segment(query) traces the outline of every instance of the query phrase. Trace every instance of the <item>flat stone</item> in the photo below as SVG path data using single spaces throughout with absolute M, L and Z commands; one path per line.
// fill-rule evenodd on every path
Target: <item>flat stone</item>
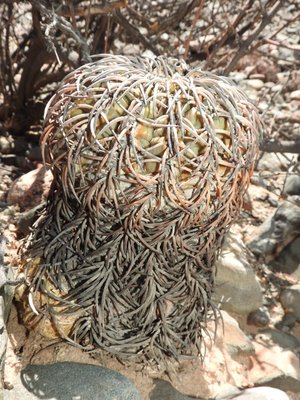
M 300 283 L 291 286 L 287 289 L 285 289 L 281 292 L 280 297 L 280 301 L 285 310 L 293 313 L 298 321 L 300 321 Z
M 252 89 L 259 90 L 264 86 L 264 82 L 260 79 L 248 79 L 246 80 L 242 81 L 241 86 L 248 88 L 247 87 Z
M 300 246 L 300 236 L 299 236 L 284 248 L 280 253 L 270 264 L 272 270 L 285 273 L 291 275 L 300 281 L 300 254 L 299 250 Z
M 266 343 L 278 344 L 280 347 L 284 348 L 295 349 L 298 347 L 300 347 L 300 343 L 299 339 L 292 335 L 288 333 L 279 330 L 273 329 L 269 328 L 271 329 L 265 329 L 261 331 L 255 336 L 255 340 L 257 340 Z
M 254 353 L 254 347 L 250 339 L 246 335 L 240 328 L 238 322 L 226 312 L 222 311 L 221 313 L 223 321 L 223 341 L 227 351 L 232 357 L 240 355 L 248 355 Z
M 200 397 L 196 397 L 198 398 L 188 396 L 181 393 L 177 390 L 168 382 L 161 379 L 156 379 L 154 380 L 155 386 L 154 388 L 149 395 L 149 398 L 152 400 L 189 400 L 195 399 L 204 400 L 204 399 Z
M 216 276 L 215 301 L 220 301 L 222 309 L 231 312 L 235 312 L 239 314 L 247 314 L 258 308 L 262 305 L 262 289 L 249 262 L 248 262 L 246 249 L 242 241 L 236 235 L 229 233 L 226 237 L 219 257 L 216 263 L 216 268 L 217 272 Z
M 14 278 L 13 272 L 11 268 L 7 266 L 1 264 L 5 251 L 5 242 L 2 235 L 0 238 L 0 303 L 0 399 L 2 399 L 2 395 L 3 387 L 2 387 L 4 375 L 4 368 L 7 342 L 8 336 L 6 328 L 6 324 L 9 314 L 14 294 L 14 287 L 10 285 L 5 284 L 6 279 L 13 280 Z
M 265 387 L 258 387 L 246 389 L 242 391 L 238 394 L 232 397 L 226 397 L 222 398 L 223 400 L 227 399 L 248 400 L 289 400 L 289 399 L 288 395 L 281 390 L 275 388 L 267 387 L 263 386 Z
M 138 400 L 142 400 L 141 396 L 135 386 L 129 379 L 117 372 L 106 368 L 88 364 L 84 364 L 69 362 L 62 362 L 60 363 L 41 365 L 29 365 L 21 371 L 20 379 L 14 385 L 13 390 L 4 390 L 4 400 L 13 400 L 17 399 L 28 400 L 35 400 L 43 398 L 49 400 Z
M 287 171 L 287 170 L 289 166 L 292 161 L 296 160 L 296 156 L 295 154 L 287 153 L 283 155 L 284 154 L 274 153 L 263 153 L 261 157 L 259 159 L 257 165 L 257 170 L 264 171 L 273 171 L 271 172 L 280 171 Z
M 288 175 L 285 182 L 283 190 L 283 193 L 289 195 L 300 195 L 300 174 L 290 174 L 292 175 Z
M 300 100 L 300 90 L 297 90 L 290 93 L 290 99 L 293 100 Z
M 270 316 L 268 310 L 263 306 L 258 309 L 253 311 L 250 313 L 249 314 L 247 318 L 247 324 L 252 325 L 254 325 L 260 327 L 264 327 L 270 324 Z
M 250 356 L 251 362 L 251 368 L 248 374 L 249 381 L 256 386 L 268 386 L 287 391 L 300 392 L 300 362 L 298 356 L 292 351 L 288 349 L 284 349 L 277 345 L 265 344 L 254 341 L 255 355 Z

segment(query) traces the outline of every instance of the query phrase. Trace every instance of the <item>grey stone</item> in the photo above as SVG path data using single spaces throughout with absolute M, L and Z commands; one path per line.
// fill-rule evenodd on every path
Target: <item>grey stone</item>
M 270 322 L 270 316 L 268 310 L 265 308 L 267 307 L 262 307 L 258 309 L 253 311 L 248 315 L 247 319 L 247 323 L 250 325 L 254 325 L 259 327 L 263 327 L 267 326 Z
M 129 379 L 117 372 L 106 368 L 93 365 L 68 362 L 62 362 L 60 363 L 41 365 L 29 365 L 21 371 L 21 375 L 19 381 L 15 383 L 13 390 L 4 390 L 4 400 L 13 400 L 17 399 L 28 400 L 44 399 L 55 400 L 142 400 L 141 396 L 135 386 Z
M 284 185 L 283 192 L 284 194 L 291 195 L 300 195 L 300 174 L 290 174 L 292 175 L 288 175 Z
M 267 387 L 263 386 L 265 387 L 258 387 L 246 389 L 242 391 L 238 394 L 233 396 L 227 397 L 226 397 L 221 398 L 225 400 L 230 399 L 245 400 L 289 400 L 289 399 L 288 395 L 281 390 L 275 388 Z
M 288 312 L 283 316 L 281 321 L 277 322 L 275 325 L 276 328 L 281 329 L 288 330 L 292 329 L 295 325 L 297 320 L 296 316 L 291 312 Z
M 172 386 L 169 382 L 159 379 L 155 379 L 154 384 L 155 382 L 155 386 L 154 388 L 149 395 L 149 400 L 189 400 L 196 399 L 195 397 L 191 397 L 183 394 L 181 393 Z M 203 398 L 197 397 L 197 399 L 201 400 Z
M 284 154 L 272 153 L 263 153 L 259 160 L 257 164 L 257 170 L 262 171 L 287 171 L 288 168 L 291 163 L 291 162 L 296 160 L 296 158 L 295 154 L 287 153 L 283 155 Z
M 255 337 L 256 340 L 258 340 L 262 341 L 266 343 L 270 342 L 270 341 L 278 345 L 283 348 L 294 349 L 300 346 L 300 342 L 299 339 L 292 335 L 288 333 L 280 331 L 280 330 L 273 329 L 269 328 L 271 329 L 266 329 L 259 332 Z
M 223 322 L 223 341 L 226 349 L 229 355 L 233 357 L 243 355 L 250 355 L 255 352 L 254 347 L 250 339 L 246 335 L 240 328 L 238 322 L 226 312 L 222 311 L 221 313 Z
M 300 207 L 297 206 L 289 202 L 283 202 L 278 208 L 273 215 L 268 218 L 260 227 L 257 235 L 248 245 L 249 249 L 258 257 L 263 257 L 266 261 L 270 261 L 276 257 L 283 249 L 287 245 L 300 235 Z
M 273 270 L 289 274 L 294 274 L 292 275 L 300 281 L 300 250 L 299 252 L 300 244 L 300 236 L 299 236 L 284 248 L 281 252 L 270 264 Z
M 300 392 L 300 380 L 293 376 L 289 376 L 283 374 L 279 376 L 269 380 L 265 380 L 264 383 L 271 387 L 280 389 L 286 391 L 296 392 Z
M 262 289 L 258 280 L 248 261 L 246 248 L 243 243 L 236 235 L 229 233 L 226 237 L 219 257 L 216 263 L 217 274 L 216 275 L 215 301 L 220 301 L 223 309 L 231 312 L 235 312 L 239 314 L 247 314 L 258 308 L 262 305 Z
M 242 82 L 241 81 L 241 86 L 246 89 L 248 88 L 256 90 L 260 90 L 264 85 L 264 82 L 262 80 L 258 79 L 247 79 Z
M 286 310 L 293 313 L 294 314 L 298 321 L 300 321 L 300 283 L 298 283 L 298 284 L 290 286 L 288 289 L 284 289 L 281 293 L 280 295 L 280 299 L 281 303 L 285 310 Z
M 12 269 L 9 267 L 4 265 L 4 258 L 6 247 L 6 239 L 2 234 L 0 237 L 0 400 L 2 395 L 3 389 L 2 385 L 3 381 L 3 376 L 5 359 L 7 342 L 8 337 L 6 329 L 6 324 L 9 314 L 14 293 L 14 287 L 6 283 L 9 281 L 13 281 L 14 277 Z

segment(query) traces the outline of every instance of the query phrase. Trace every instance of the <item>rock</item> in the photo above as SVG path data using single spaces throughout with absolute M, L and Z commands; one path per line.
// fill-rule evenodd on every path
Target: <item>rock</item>
M 293 313 L 298 321 L 300 321 L 300 283 L 291 286 L 287 289 L 285 289 L 281 292 L 280 297 L 280 301 L 285 310 Z
M 41 167 L 31 171 L 14 181 L 11 188 L 8 193 L 7 200 L 8 205 L 19 205 L 22 210 L 29 209 L 34 207 L 38 205 L 44 201 L 48 194 L 49 190 L 52 180 L 52 173 L 44 167 Z
M 42 365 L 29 365 L 21 371 L 21 375 L 18 381 L 14 385 L 13 390 L 4 390 L 4 400 L 11 400 L 20 399 L 25 400 L 36 400 L 42 398 L 46 399 L 75 400 L 142 400 L 141 396 L 135 386 L 129 379 L 117 372 L 106 368 L 88 364 L 84 364 L 69 362 L 63 362 L 59 363 Z
M 6 267 L 4 264 L 3 258 L 5 254 L 5 238 L 2 236 L 0 236 L 0 400 L 2 395 L 4 372 L 4 367 L 6 351 L 7 341 L 8 337 L 6 327 L 6 323 L 9 315 L 10 309 L 14 294 L 14 290 L 13 286 L 5 284 L 6 280 L 13 280 L 14 278 L 12 270 L 10 267 Z
M 248 88 L 252 89 L 259 90 L 264 86 L 264 82 L 262 80 L 258 79 L 245 79 L 241 84 L 241 86 L 247 89 Z
M 268 386 L 287 391 L 300 392 L 300 362 L 298 357 L 292 350 L 284 349 L 277 345 L 272 346 L 271 344 L 266 345 L 258 342 L 253 342 L 255 349 L 255 355 L 251 356 L 252 366 L 248 374 L 249 381 L 256 386 Z
M 288 175 L 284 185 L 283 192 L 284 194 L 289 195 L 300 195 L 300 174 L 290 174 L 292 175 Z
M 215 300 L 222 302 L 222 309 L 240 314 L 247 314 L 258 308 L 262 305 L 262 289 L 247 259 L 246 253 L 246 249 L 242 241 L 233 233 L 229 233 L 226 237 L 219 257 L 216 263 L 216 268 L 217 272 L 216 277 Z
M 19 235 L 23 236 L 27 236 L 30 232 L 30 228 L 31 228 L 33 224 L 39 216 L 44 208 L 46 204 L 46 202 L 42 202 L 42 203 L 31 209 L 20 214 L 17 220 L 17 230 Z
M 294 336 L 288 333 L 283 332 L 279 330 L 269 328 L 261 331 L 255 336 L 255 340 L 266 344 L 272 343 L 273 344 L 278 344 L 281 348 L 294 349 L 298 347 L 300 347 L 300 340 L 298 339 Z
M 288 330 L 292 329 L 295 325 L 297 321 L 297 319 L 295 315 L 291 312 L 288 312 L 283 316 L 281 321 L 277 322 L 275 325 L 276 328 L 282 330 Z
M 276 92 L 281 92 L 283 89 L 283 85 L 281 84 L 275 84 L 277 85 L 272 85 L 271 88 L 271 92 L 275 93 Z
M 280 254 L 270 263 L 270 265 L 274 271 L 282 272 L 288 274 L 290 274 L 300 281 L 300 254 L 299 250 L 300 246 L 300 236 L 299 236 L 282 250 Z
M 234 397 L 234 395 L 237 395 L 241 393 L 241 390 L 237 388 L 237 387 L 230 384 L 228 384 L 222 388 L 221 392 L 218 393 L 214 398 L 214 400 L 217 400 L 230 399 Z
M 42 162 L 43 160 L 41 151 L 41 147 L 39 146 L 32 146 L 26 153 L 27 156 L 30 161 L 35 161 Z
M 11 151 L 11 143 L 9 138 L 4 136 L 0 136 L 0 150 L 1 154 L 9 154 Z
M 240 355 L 248 355 L 254 353 L 254 347 L 251 341 L 240 328 L 238 322 L 226 312 L 224 311 L 221 312 L 222 317 L 224 330 L 223 328 L 223 340 L 225 347 L 227 351 L 232 357 Z
M 0 152 L 0 160 L 3 164 L 20 168 L 24 170 L 28 170 L 33 168 L 33 166 L 31 162 L 29 161 L 27 157 L 21 156 L 14 154 L 1 154 Z
M 275 153 L 262 153 L 262 155 L 259 160 L 257 166 L 257 170 L 262 171 L 273 171 L 271 172 L 280 171 L 287 171 L 291 162 L 295 161 L 296 159 L 296 155 L 294 154 L 287 153 L 283 154 Z
M 122 51 L 124 55 L 132 55 L 140 53 L 140 46 L 137 44 L 128 44 L 124 46 Z
M 156 56 L 150 49 L 146 49 L 142 54 L 143 57 L 152 58 L 150 59 L 155 59 L 156 57 Z
M 300 90 L 296 90 L 290 93 L 290 99 L 293 100 L 300 100 Z
M 252 325 L 258 326 L 259 327 L 263 327 L 267 326 L 270 322 L 270 316 L 268 310 L 265 308 L 267 307 L 262 307 L 258 309 L 253 311 L 248 315 L 247 320 L 247 324 Z
M 275 258 L 282 250 L 286 246 L 298 236 L 300 235 L 300 207 L 297 206 L 289 202 L 283 202 L 278 208 L 273 215 L 268 218 L 260 227 L 257 235 L 248 245 L 249 249 L 259 258 L 262 257 L 267 262 L 268 262 Z
M 234 71 L 229 74 L 229 76 L 234 82 L 238 83 L 246 79 L 246 74 L 244 72 L 240 71 Z
M 289 400 L 289 399 L 288 395 L 281 390 L 269 387 L 258 387 L 246 389 L 242 391 L 238 394 L 233 396 L 227 397 L 223 397 L 222 400 L 228 399 L 229 400 L 233 399 L 242 400 Z
M 178 391 L 168 382 L 161 379 L 155 379 L 154 381 L 155 385 L 154 389 L 151 391 L 150 396 L 149 396 L 151 400 L 188 400 L 196 399 L 195 397 L 191 397 L 183 394 Z M 200 400 L 205 399 L 198 397 L 196 398 Z
M 168 41 L 169 39 L 169 34 L 165 32 L 160 35 L 160 39 L 164 41 Z

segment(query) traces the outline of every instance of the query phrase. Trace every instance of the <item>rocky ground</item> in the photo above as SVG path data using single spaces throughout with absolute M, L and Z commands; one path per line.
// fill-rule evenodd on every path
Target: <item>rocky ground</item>
M 5 278 L 13 280 L 18 265 L 17 250 L 22 239 L 28 232 L 28 210 L 44 201 L 51 177 L 41 166 L 38 145 L 27 146 L 20 140 L 14 142 L 10 137 L 0 136 L 0 231 L 7 239 L 4 265 L 0 266 L 0 375 L 3 384 L 0 399 L 97 399 L 106 400 L 117 399 L 170 400 L 208 399 L 271 400 L 300 399 L 300 205 L 300 159 L 296 153 L 261 153 L 245 200 L 244 209 L 225 240 L 222 252 L 217 262 L 215 301 L 220 303 L 222 320 L 219 324 L 215 339 L 211 342 L 208 337 L 205 361 L 184 362 L 175 373 L 165 374 L 159 371 L 135 365 L 123 365 L 111 357 L 101 354 L 89 355 L 61 340 L 48 341 L 33 330 L 28 331 L 19 318 L 15 302 L 11 304 L 14 286 L 5 284 Z M 299 63 L 299 54 L 288 48 L 273 47 L 269 51 L 278 60 L 273 64 L 264 58 L 250 59 L 230 76 L 257 104 L 267 126 L 268 135 L 276 141 L 300 137 L 300 72 L 288 67 L 293 63 Z M 140 50 L 130 46 L 125 52 L 135 53 Z

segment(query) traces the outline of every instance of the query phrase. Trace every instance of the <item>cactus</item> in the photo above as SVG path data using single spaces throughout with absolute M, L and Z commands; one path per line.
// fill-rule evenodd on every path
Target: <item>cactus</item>
M 215 273 L 214 263 L 224 236 L 240 211 L 243 196 L 253 169 L 261 126 L 256 109 L 239 89 L 228 80 L 189 66 L 182 61 L 160 57 L 153 59 L 103 55 L 94 62 L 84 65 L 68 75 L 48 104 L 45 114 L 45 128 L 40 142 L 46 165 L 52 170 L 54 178 L 45 210 L 36 222 L 22 252 L 22 271 L 26 272 L 28 285 L 19 297 L 31 307 L 25 307 L 24 318 L 28 325 L 36 326 L 40 332 L 49 337 L 61 336 L 86 349 L 100 348 L 123 358 L 136 357 L 157 362 L 202 354 L 203 333 L 209 319 L 216 320 L 217 312 L 212 300 Z

